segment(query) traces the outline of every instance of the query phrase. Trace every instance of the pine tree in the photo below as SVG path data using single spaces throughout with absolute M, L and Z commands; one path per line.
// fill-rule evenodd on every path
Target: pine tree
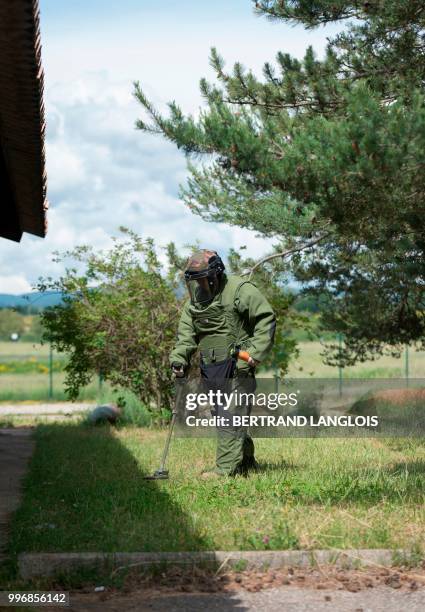
M 347 364 L 379 354 L 387 343 L 397 350 L 403 342 L 424 342 L 425 224 L 424 186 L 425 118 L 424 95 L 425 69 L 425 6 L 422 0 L 372 0 L 368 2 L 336 0 L 262 0 L 255 3 L 254 11 L 271 19 L 312 28 L 331 22 L 341 22 L 342 32 L 329 42 L 323 59 L 318 59 L 310 46 L 302 62 L 281 51 L 273 63 L 265 63 L 261 79 L 239 63 L 227 72 L 223 58 L 212 48 L 210 61 L 217 75 L 215 84 L 202 80 L 200 86 L 206 104 L 197 117 L 186 116 L 175 102 L 170 103 L 167 118 L 157 112 L 136 82 L 135 95 L 149 115 L 152 123 L 136 122 L 140 129 L 161 134 L 176 144 L 189 158 L 190 177 L 181 194 L 190 209 L 207 220 L 225 222 L 254 230 L 279 242 L 274 254 L 282 252 L 292 274 L 313 292 L 326 293 L 329 298 L 323 324 L 345 335 L 345 349 L 339 360 Z

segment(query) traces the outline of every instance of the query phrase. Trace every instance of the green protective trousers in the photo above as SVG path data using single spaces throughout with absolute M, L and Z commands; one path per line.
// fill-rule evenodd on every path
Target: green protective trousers
M 233 476 L 239 474 L 245 474 L 256 466 L 254 443 L 249 433 L 249 427 L 233 424 L 232 422 L 227 425 L 217 427 L 216 468 L 216 472 L 222 475 L 226 475 Z M 252 401 L 247 401 L 232 403 L 231 407 L 226 411 L 214 410 L 213 414 L 227 418 L 231 421 L 233 416 L 249 416 L 252 408 Z M 240 372 L 232 382 L 232 389 L 239 392 L 252 393 L 255 389 L 255 379 L 253 375 L 245 375 Z
M 240 435 L 231 435 L 224 432 L 218 432 L 217 439 L 216 462 L 216 470 L 219 474 L 232 476 L 239 474 L 246 474 L 249 470 L 255 466 L 255 461 L 254 452 L 255 452 L 253 440 L 247 432 L 241 432 Z

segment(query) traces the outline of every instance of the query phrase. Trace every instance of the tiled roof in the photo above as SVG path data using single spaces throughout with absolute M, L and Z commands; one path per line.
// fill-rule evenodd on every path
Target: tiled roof
M 43 97 L 43 73 L 41 61 L 41 43 L 40 36 L 38 0 L 0 0 L 0 190 L 2 213 L 0 217 L 0 236 L 20 241 L 23 231 L 43 237 L 46 232 L 46 212 L 47 208 L 44 139 L 45 127 Z

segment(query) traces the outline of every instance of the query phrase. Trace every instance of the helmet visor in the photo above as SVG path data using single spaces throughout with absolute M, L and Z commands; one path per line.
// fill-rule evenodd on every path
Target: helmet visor
M 194 278 L 187 278 L 186 283 L 192 304 L 193 303 L 203 304 L 212 301 L 218 292 L 219 282 L 215 271 L 204 272 L 206 273 L 197 273 Z

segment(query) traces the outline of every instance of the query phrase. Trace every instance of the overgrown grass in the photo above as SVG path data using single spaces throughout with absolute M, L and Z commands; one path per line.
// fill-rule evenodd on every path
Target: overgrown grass
M 422 441 L 404 440 L 364 440 L 263 439 L 256 442 L 261 471 L 249 477 L 208 481 L 199 478 L 200 471 L 214 463 L 214 439 L 173 439 L 170 460 L 171 480 L 147 483 L 142 476 L 157 468 L 166 432 L 146 429 L 127 429 L 93 428 L 75 423 L 67 425 L 40 425 L 37 430 L 37 446 L 26 482 L 24 500 L 12 523 L 11 551 L 151 551 L 313 548 L 370 548 L 379 547 L 420 549 L 425 539 L 425 446 Z

